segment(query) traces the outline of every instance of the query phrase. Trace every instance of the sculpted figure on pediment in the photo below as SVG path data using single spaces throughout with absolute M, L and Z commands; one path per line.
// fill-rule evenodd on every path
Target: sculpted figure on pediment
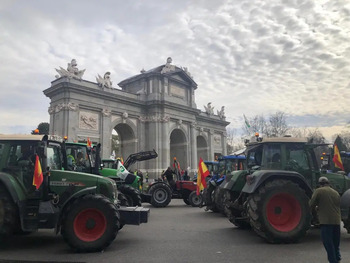
M 206 112 L 209 116 L 214 115 L 214 108 L 215 107 L 211 106 L 211 102 L 209 102 L 206 107 L 204 104 L 204 107 Z
M 217 109 L 217 113 L 220 119 L 224 120 L 226 118 L 225 113 L 225 106 L 222 106 L 220 111 L 218 110 Z
M 110 72 L 106 72 L 102 78 L 98 73 L 98 77 L 97 75 L 96 80 L 99 86 L 102 87 L 113 88 L 112 86 L 112 82 L 110 78 L 110 74 L 111 74 Z
M 172 59 L 173 58 L 169 57 L 168 56 L 167 61 L 164 67 L 162 68 L 161 73 L 162 74 L 170 72 L 175 71 L 175 66 L 170 64 L 172 63 L 172 60 Z
M 67 77 L 76 79 L 81 80 L 83 75 L 85 71 L 85 69 L 83 70 L 79 70 L 77 67 L 77 63 L 75 59 L 72 59 L 70 63 L 68 63 L 67 70 L 66 70 L 61 67 L 60 68 L 55 70 L 60 74 L 60 76 L 56 76 L 56 78 L 63 77 Z

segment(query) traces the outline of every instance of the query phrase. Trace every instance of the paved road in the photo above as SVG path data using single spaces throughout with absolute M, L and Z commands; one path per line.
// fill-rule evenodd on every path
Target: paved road
M 103 252 L 99 253 L 77 254 L 72 252 L 64 242 L 61 236 L 55 236 L 51 230 L 40 231 L 30 235 L 19 237 L 15 237 L 4 244 L 0 244 L 0 262 L 12 262 L 10 260 L 44 262 L 94 262 L 103 263 L 118 262 L 129 263 L 140 262 L 144 263 L 201 262 L 218 262 L 259 263 L 263 262 L 274 263 L 327 263 L 326 254 L 320 241 L 318 229 L 312 229 L 301 243 L 295 244 L 273 245 L 265 243 L 262 239 L 256 236 L 252 231 L 239 229 L 233 226 L 226 218 L 219 214 L 207 212 L 202 209 L 187 206 L 180 200 L 172 200 L 169 206 L 165 208 L 153 208 L 147 204 L 143 206 L 152 208 L 149 223 L 138 226 L 126 226 L 121 230 L 113 243 Z M 350 237 L 343 228 L 341 239 L 341 250 L 343 257 L 343 263 L 350 262 Z

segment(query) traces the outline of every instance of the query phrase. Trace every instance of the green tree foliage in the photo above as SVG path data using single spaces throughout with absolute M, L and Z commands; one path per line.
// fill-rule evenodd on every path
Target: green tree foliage
M 45 134 L 49 134 L 49 127 L 50 127 L 49 123 L 45 122 L 43 122 L 39 124 L 36 129 L 40 130 L 39 131 L 39 134 L 43 135 Z M 35 130 L 32 130 L 31 134 L 35 134 Z

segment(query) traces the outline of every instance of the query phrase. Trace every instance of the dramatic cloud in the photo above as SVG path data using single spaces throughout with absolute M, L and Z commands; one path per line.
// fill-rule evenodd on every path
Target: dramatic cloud
M 0 101 L 0 133 L 16 132 L 27 133 L 41 122 L 50 120 L 47 111 L 49 100 L 42 93 L 56 77 L 55 68 L 65 67 L 72 58 L 77 59 L 79 69 L 87 69 L 83 78 L 95 82 L 95 76 L 110 70 L 114 84 L 137 74 L 143 69 L 147 70 L 165 63 L 166 58 L 171 56 L 175 65 L 187 67 L 199 86 L 196 95 L 197 107 L 201 108 L 211 100 L 216 110 L 225 104 L 227 119 L 233 127 L 241 128 L 243 112 L 249 117 L 259 114 L 268 115 L 282 110 L 289 116 L 288 121 L 293 126 L 325 127 L 327 133 L 336 132 L 349 121 L 350 77 L 350 5 L 348 1 L 334 0 L 297 0 L 279 1 L 275 0 L 189 1 L 70 1 L 62 0 L 52 7 L 52 2 L 42 0 L 10 1 L 0 4 L 0 58 L 2 65 L 0 72 L 0 82 L 2 94 Z

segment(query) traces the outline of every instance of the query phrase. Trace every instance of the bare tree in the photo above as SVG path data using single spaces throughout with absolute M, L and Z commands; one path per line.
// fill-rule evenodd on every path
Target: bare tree
M 286 115 L 285 113 L 281 111 L 277 111 L 277 112 L 269 117 L 269 125 L 267 129 L 267 136 L 270 137 L 280 137 L 286 135 L 286 134 L 289 129 L 286 119 Z
M 246 121 L 243 127 L 242 127 L 245 135 L 252 136 L 254 132 L 258 132 L 263 135 L 269 137 L 273 137 L 282 136 L 286 135 L 286 134 L 289 129 L 288 124 L 287 126 L 286 114 L 283 112 L 279 111 L 269 117 L 267 122 L 264 116 L 262 115 L 257 115 L 247 120 L 249 125 L 247 125 Z
M 265 119 L 263 115 L 257 115 L 255 116 L 247 119 L 247 120 L 242 127 L 243 130 L 245 135 L 248 136 L 252 136 L 255 132 L 259 132 L 261 134 L 266 134 L 267 128 L 267 124 Z

